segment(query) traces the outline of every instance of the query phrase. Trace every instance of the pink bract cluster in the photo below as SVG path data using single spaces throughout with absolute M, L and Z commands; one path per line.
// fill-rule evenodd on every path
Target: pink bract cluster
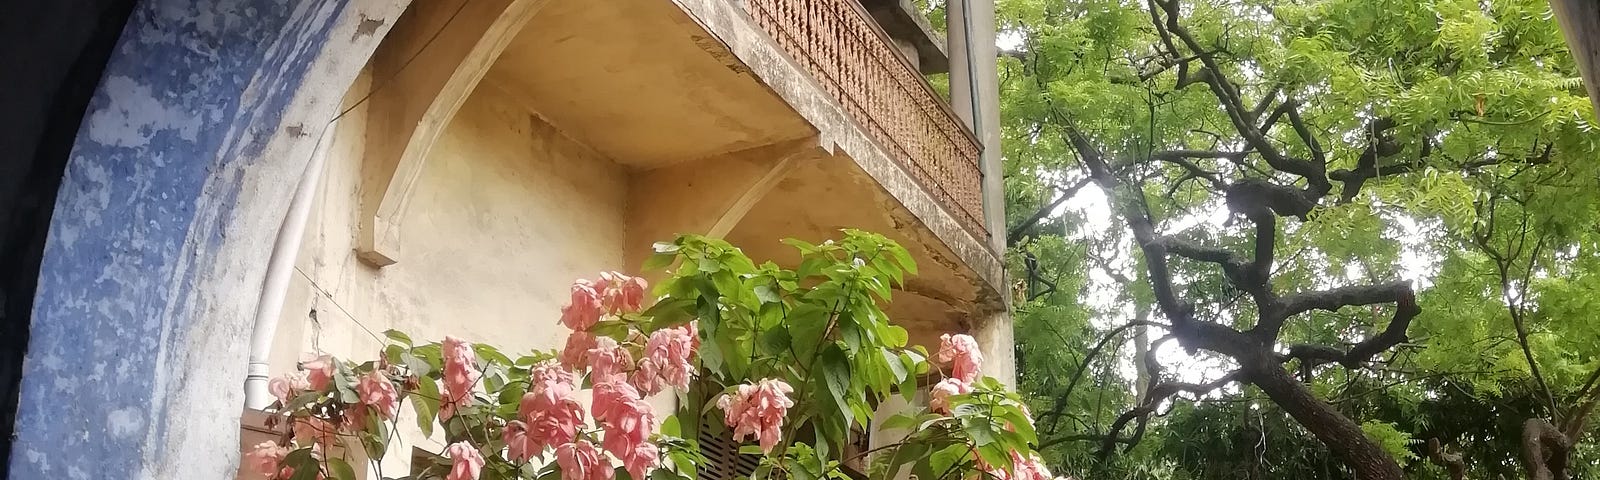
M 654 434 L 656 416 L 645 397 L 671 387 L 686 389 L 695 370 L 692 361 L 699 344 L 698 333 L 694 324 L 658 330 L 647 336 L 626 322 L 619 338 L 595 333 L 595 327 L 608 315 L 624 319 L 641 310 L 648 285 L 644 279 L 607 271 L 595 280 L 578 280 L 572 285 L 569 303 L 562 310 L 561 323 L 573 330 L 558 358 L 562 369 L 580 375 L 587 374 L 592 387 L 591 415 L 604 435 L 598 447 L 592 442 L 563 434 L 561 443 L 545 442 L 555 446 L 557 463 L 563 466 L 563 480 L 603 480 L 612 478 L 611 457 L 617 458 L 634 478 L 643 478 L 658 461 L 659 449 L 650 439 Z M 564 421 L 581 421 L 581 412 L 576 416 L 561 416 Z M 530 421 L 526 429 L 531 432 L 539 428 Z M 557 376 L 555 372 L 534 375 Z
M 737 393 L 725 394 L 718 399 L 718 405 L 725 413 L 725 424 L 734 429 L 735 441 L 741 441 L 748 436 L 756 438 L 763 452 L 770 452 L 781 439 L 781 430 L 786 412 L 796 404 L 787 396 L 794 391 L 789 384 L 780 379 L 769 378 L 761 380 L 756 383 L 737 386 Z
M 485 464 L 485 460 L 476 447 L 465 441 L 461 441 L 448 446 L 445 453 L 451 460 L 451 467 L 445 480 L 477 480 Z
M 983 358 L 973 337 L 963 334 L 942 334 L 940 350 L 935 355 L 935 360 L 951 366 L 951 375 L 934 386 L 930 394 L 929 409 L 937 413 L 950 413 L 949 397 L 973 392 L 973 383 L 978 378 Z
M 1004 469 L 986 464 L 980 459 L 978 463 L 980 468 L 996 480 L 1055 480 L 1043 461 L 1036 453 L 1025 457 L 1020 453 L 1011 451 L 1012 469 L 1009 473 Z
M 941 363 L 951 365 L 951 376 L 969 384 L 979 378 L 981 365 L 983 358 L 976 341 L 973 337 L 965 334 L 949 335 L 944 333 L 941 337 L 941 345 L 935 359 Z
M 572 442 L 583 423 L 584 417 L 582 406 L 576 395 L 576 379 L 569 373 L 555 365 L 547 363 L 534 368 L 530 376 L 531 388 L 520 400 L 517 419 L 509 423 L 503 433 L 503 439 L 508 445 L 508 459 L 514 462 L 523 463 L 546 448 Z
M 443 386 L 439 412 L 439 418 L 442 423 L 452 417 L 457 408 L 464 406 L 469 402 L 480 375 L 476 365 L 476 356 L 470 344 L 453 336 L 446 336 L 442 344 L 443 366 Z

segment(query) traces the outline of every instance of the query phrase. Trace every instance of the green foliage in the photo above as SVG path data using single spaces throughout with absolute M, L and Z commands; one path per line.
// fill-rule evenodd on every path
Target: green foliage
M 670 243 L 658 243 L 648 266 L 678 266 L 655 289 L 663 298 L 645 314 L 668 322 L 697 319 L 703 336 L 701 391 L 727 393 L 751 379 L 776 378 L 796 387 L 796 404 L 790 411 L 782 444 L 766 455 L 756 477 L 783 475 L 801 478 L 840 478 L 839 456 L 853 430 L 866 427 L 880 403 L 896 393 L 910 399 L 919 390 L 917 381 L 935 370 L 924 347 L 908 344 L 908 331 L 892 323 L 880 307 L 917 267 L 906 249 L 882 235 L 846 229 L 842 239 L 815 244 L 793 239 L 784 240 L 801 254 L 798 266 L 791 271 L 768 262 L 758 266 L 725 241 L 698 236 L 682 236 Z M 958 478 L 975 468 L 980 457 L 953 459 L 910 454 L 959 446 L 1002 468 L 1011 469 L 1011 452 L 1031 452 L 1037 440 L 1020 398 L 991 378 L 978 381 L 972 394 L 953 396 L 951 416 L 919 410 L 888 421 L 885 427 L 917 425 L 892 451 L 875 459 L 879 469 L 897 470 L 908 465 L 927 479 Z M 676 414 L 683 419 L 716 414 L 692 401 Z M 933 470 L 934 457 L 947 462 L 942 470 Z
M 1539 0 L 1305 0 L 1285 2 L 1185 1 L 1179 22 L 1210 50 L 1248 109 L 1265 100 L 1257 123 L 1290 98 L 1327 157 L 1328 170 L 1353 169 L 1374 140 L 1364 130 L 1376 118 L 1392 119 L 1393 152 L 1376 163 L 1398 171 L 1369 180 L 1348 202 L 1339 201 L 1340 184 L 1303 221 L 1280 221 L 1272 286 L 1282 293 L 1404 278 L 1416 280 L 1423 313 L 1412 321 L 1408 342 L 1354 372 L 1325 366 L 1309 381 L 1313 393 L 1353 419 L 1415 478 L 1445 478 L 1440 468 L 1426 461 L 1421 441 L 1436 439 L 1464 457 L 1471 478 L 1519 477 L 1520 424 L 1527 419 L 1573 416 L 1588 376 L 1600 367 L 1600 260 L 1600 166 L 1594 114 L 1546 1 Z M 1320 443 L 1250 388 L 1219 391 L 1197 404 L 1179 399 L 1160 407 L 1137 447 L 1120 446 L 1106 463 L 1096 460 L 1110 422 L 1137 402 L 1139 368 L 1133 345 L 1168 333 L 1156 328 L 1144 337 L 1116 328 L 1155 309 L 1138 250 L 1119 219 L 1104 227 L 1092 185 L 1012 242 L 1007 261 L 1014 287 L 1020 389 L 1039 418 L 1043 450 L 1053 467 L 1098 472 L 1097 478 L 1350 478 Z M 1143 203 L 1162 231 L 1247 255 L 1255 232 L 1240 218 L 1211 220 L 1225 207 L 1220 194 L 1177 164 L 1150 161 L 1151 151 L 1246 149 L 1214 92 L 1202 81 L 1179 85 L 1179 67 L 1156 60 L 1164 42 L 1152 25 L 1148 2 L 1005 0 L 996 2 L 1004 46 L 1016 51 L 999 60 L 1008 223 L 1017 226 L 1086 175 L 1063 130 L 1069 121 L 1101 148 L 1119 177 L 1145 195 L 1120 193 L 1113 201 Z M 1214 264 L 1172 259 L 1177 295 L 1198 304 L 1199 314 L 1247 328 L 1255 306 L 1221 279 Z M 1310 313 L 1291 318 L 1278 342 L 1348 345 L 1386 326 L 1393 310 L 1385 307 Z M 1275 171 L 1254 151 L 1235 159 L 1194 159 L 1196 165 L 1230 182 L 1242 178 L 1295 179 Z M 1281 122 L 1265 134 L 1270 143 L 1296 159 L 1313 155 L 1294 129 Z M 1575 476 L 1594 475 L 1595 449 L 1582 440 L 1571 461 Z M 1521 304 L 1534 365 L 1524 358 L 1508 304 Z M 1101 353 L 1089 359 L 1091 347 L 1116 332 Z M 1168 346 L 1163 362 L 1187 355 Z M 1215 371 L 1177 373 L 1215 379 Z M 1553 399 L 1533 376 L 1536 365 Z

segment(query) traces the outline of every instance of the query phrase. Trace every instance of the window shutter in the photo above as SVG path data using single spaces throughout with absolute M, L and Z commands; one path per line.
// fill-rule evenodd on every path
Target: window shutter
M 702 419 L 698 440 L 701 451 L 706 460 L 696 468 L 699 480 L 732 480 L 749 478 L 759 464 L 759 456 L 739 453 L 740 443 L 733 440 L 731 430 L 713 425 L 714 417 L 707 417 Z M 721 430 L 721 435 L 710 433 L 714 430 Z

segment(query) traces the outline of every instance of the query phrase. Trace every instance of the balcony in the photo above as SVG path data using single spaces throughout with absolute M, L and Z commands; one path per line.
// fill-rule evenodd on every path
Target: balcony
M 842 227 L 881 232 L 907 246 L 921 267 L 888 308 L 920 344 L 931 344 L 941 332 L 974 330 L 1002 308 L 1001 266 L 984 225 L 978 141 L 919 73 L 944 61 L 936 42 L 904 38 L 920 17 L 891 26 L 894 37 L 878 25 L 883 0 L 870 0 L 871 12 L 855 0 L 443 0 L 415 3 L 384 40 L 350 98 L 362 98 L 370 85 L 385 85 L 341 122 L 329 163 L 358 169 L 329 176 L 336 186 L 319 211 L 356 211 L 352 246 L 335 234 L 314 240 L 326 243 L 308 269 L 330 267 L 321 289 L 380 298 L 377 305 L 411 305 L 405 310 L 371 312 L 373 317 L 426 317 L 438 299 L 473 298 L 471 304 L 507 309 L 527 292 L 560 292 L 571 278 L 641 265 L 653 242 L 684 232 L 727 238 L 753 258 L 793 265 L 797 254 L 776 240 L 787 237 L 815 240 L 835 237 Z M 467 287 L 485 276 L 503 278 L 516 289 L 439 290 L 442 278 Z M 518 307 L 525 311 L 556 311 L 541 295 Z M 328 231 L 347 229 L 349 220 L 329 214 Z M 354 257 L 371 270 L 351 278 Z M 426 332 L 430 325 L 401 322 L 396 327 Z M 539 332 L 527 348 L 551 348 Z
M 915 177 L 916 181 L 956 215 L 962 226 L 978 238 L 987 238 L 983 218 L 978 139 L 957 117 L 877 23 L 857 0 L 744 0 L 745 8 L 758 24 L 791 57 L 797 60 L 874 140 L 889 151 L 892 158 Z

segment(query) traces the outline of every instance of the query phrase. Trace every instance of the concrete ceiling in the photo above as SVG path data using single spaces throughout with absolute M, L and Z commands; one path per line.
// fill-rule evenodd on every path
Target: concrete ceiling
M 519 94 L 525 104 L 569 135 L 625 166 L 647 169 L 807 136 L 815 130 L 738 62 L 728 50 L 670 1 L 656 0 L 620 0 L 597 2 L 582 0 L 551 0 L 510 44 L 489 72 L 487 79 Z

